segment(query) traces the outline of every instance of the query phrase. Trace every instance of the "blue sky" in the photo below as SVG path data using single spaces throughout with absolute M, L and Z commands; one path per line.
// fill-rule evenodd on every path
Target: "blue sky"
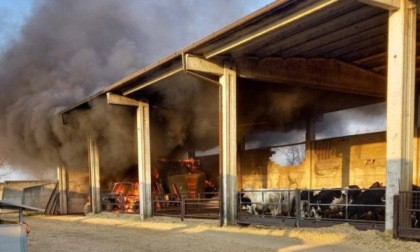
M 24 24 L 27 18 L 31 12 L 32 5 L 35 0 L 0 0 L 0 51 L 2 51 L 7 42 L 14 38 L 18 37 L 20 27 Z

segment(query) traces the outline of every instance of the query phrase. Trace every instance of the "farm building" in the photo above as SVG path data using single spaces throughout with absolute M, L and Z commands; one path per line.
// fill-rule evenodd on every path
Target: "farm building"
M 296 189 L 342 188 L 353 185 L 368 189 L 375 181 L 386 186 L 384 225 L 386 229 L 395 229 L 396 209 L 394 196 L 412 189 L 412 184 L 419 184 L 418 139 L 418 104 L 416 86 L 417 15 L 416 1 L 364 0 L 333 0 L 311 1 L 282 0 L 276 1 L 181 50 L 111 85 L 92 96 L 61 112 L 64 126 L 87 129 L 89 133 L 85 150 L 86 167 L 60 166 L 61 207 L 66 203 L 67 213 L 83 211 L 83 203 L 88 196 L 93 212 L 104 210 L 101 194 L 112 182 L 128 180 L 139 185 L 137 191 L 139 195 L 138 210 L 141 218 L 148 218 L 168 204 L 160 204 L 169 194 L 186 193 L 195 198 L 203 190 L 202 181 L 206 182 L 220 201 L 220 220 L 222 225 L 235 224 L 238 217 L 238 192 L 248 186 L 257 189 L 277 188 Z M 385 131 L 319 139 L 316 128 L 327 114 L 367 106 L 384 106 L 387 118 Z M 263 136 L 276 137 L 282 147 L 304 145 L 303 159 L 298 162 L 282 166 L 270 161 L 272 150 L 270 144 L 254 149 L 249 147 L 250 138 L 263 143 Z M 182 175 L 193 182 L 180 185 L 170 180 Z M 186 176 L 196 174 L 196 169 L 202 169 L 205 176 Z M 91 123 L 93 117 L 101 119 L 100 125 Z M 162 188 L 155 187 L 156 181 L 164 181 Z

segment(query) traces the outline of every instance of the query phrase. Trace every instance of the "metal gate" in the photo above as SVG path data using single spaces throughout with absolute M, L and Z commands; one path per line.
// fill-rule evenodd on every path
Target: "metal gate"
M 394 238 L 420 239 L 420 191 L 403 191 L 398 194 L 394 196 L 394 216 L 393 231 Z
M 237 223 L 243 225 L 257 224 L 278 226 L 301 227 L 326 227 L 344 223 L 348 223 L 360 230 L 374 229 L 384 231 L 384 223 L 385 205 L 380 199 L 379 202 L 362 202 L 364 203 L 351 202 L 349 195 L 357 190 L 361 193 L 368 191 L 368 193 L 377 192 L 385 193 L 385 188 L 353 189 L 338 189 L 311 189 L 305 190 L 297 189 L 293 190 L 283 189 L 266 189 L 244 190 L 238 193 L 238 215 Z M 315 198 L 321 191 L 325 193 L 337 193 L 344 195 L 341 202 L 337 203 L 333 203 L 323 202 Z M 245 200 L 247 194 L 252 194 L 255 196 L 253 200 Z M 363 214 L 355 215 L 350 212 L 367 213 L 371 213 L 364 215 Z

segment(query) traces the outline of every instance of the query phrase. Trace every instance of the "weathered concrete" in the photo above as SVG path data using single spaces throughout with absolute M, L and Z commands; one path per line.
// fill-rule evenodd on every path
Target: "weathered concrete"
M 14 203 L 19 204 L 25 205 L 37 208 L 44 209 L 46 206 L 53 190 L 57 182 L 55 181 L 5 181 L 4 184 L 3 195 L 2 200 Z

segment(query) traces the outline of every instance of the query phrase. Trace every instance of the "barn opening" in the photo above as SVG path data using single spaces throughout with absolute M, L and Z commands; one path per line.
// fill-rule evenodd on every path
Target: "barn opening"
M 415 62 L 408 64 L 410 72 L 387 57 L 388 38 L 408 39 L 388 27 L 395 25 L 389 17 L 390 11 L 361 1 L 288 1 L 274 3 L 263 10 L 242 20 L 127 78 L 100 92 L 96 97 L 108 95 L 114 100 L 109 104 L 123 104 L 137 109 L 137 133 L 142 132 L 137 144 L 139 179 L 144 176 L 144 189 L 151 191 L 153 166 L 159 166 L 158 173 L 168 172 L 173 168 L 160 168 L 167 162 L 189 158 L 198 159 L 198 154 L 213 150 L 219 154 L 219 167 L 207 169 L 222 179 L 213 178 L 221 199 L 220 215 L 224 225 L 235 223 L 237 213 L 235 194 L 248 187 L 258 190 L 287 187 L 288 193 L 296 189 L 306 190 L 308 195 L 316 189 L 328 188 L 341 189 L 355 185 L 364 191 L 373 186 L 383 193 L 386 182 L 386 225 L 391 225 L 393 208 L 392 196 L 418 180 L 418 156 L 416 152 L 418 129 L 409 123 L 415 113 L 410 113 L 416 92 L 410 88 L 414 81 L 401 73 L 408 71 L 414 76 Z M 347 130 L 349 125 L 339 125 L 333 113 L 343 116 L 348 109 L 356 109 L 368 106 L 385 106 L 388 119 L 386 131 L 342 133 L 344 126 Z M 304 145 L 304 159 L 279 166 L 271 160 L 276 149 Z M 140 212 L 146 218 L 150 209 L 140 201 Z M 252 202 L 239 202 L 240 207 L 252 206 Z M 204 89 L 190 96 L 195 86 Z M 150 150 L 144 147 L 148 140 L 150 127 Z M 175 125 L 178 133 L 172 134 L 171 122 Z M 196 108 L 204 107 L 198 115 L 192 109 Z M 77 106 L 81 107 L 92 101 L 88 99 Z M 321 125 L 329 120 L 333 121 L 328 127 Z M 183 96 L 189 97 L 189 101 L 178 101 Z M 417 48 L 409 46 L 411 54 Z M 373 120 L 371 115 L 362 120 Z M 389 118 L 399 123 L 390 124 Z M 397 50 L 400 46 L 394 46 L 390 49 Z M 169 121 L 163 115 L 174 118 Z M 395 76 L 402 77 L 394 81 Z M 207 163 L 200 160 L 200 165 Z

